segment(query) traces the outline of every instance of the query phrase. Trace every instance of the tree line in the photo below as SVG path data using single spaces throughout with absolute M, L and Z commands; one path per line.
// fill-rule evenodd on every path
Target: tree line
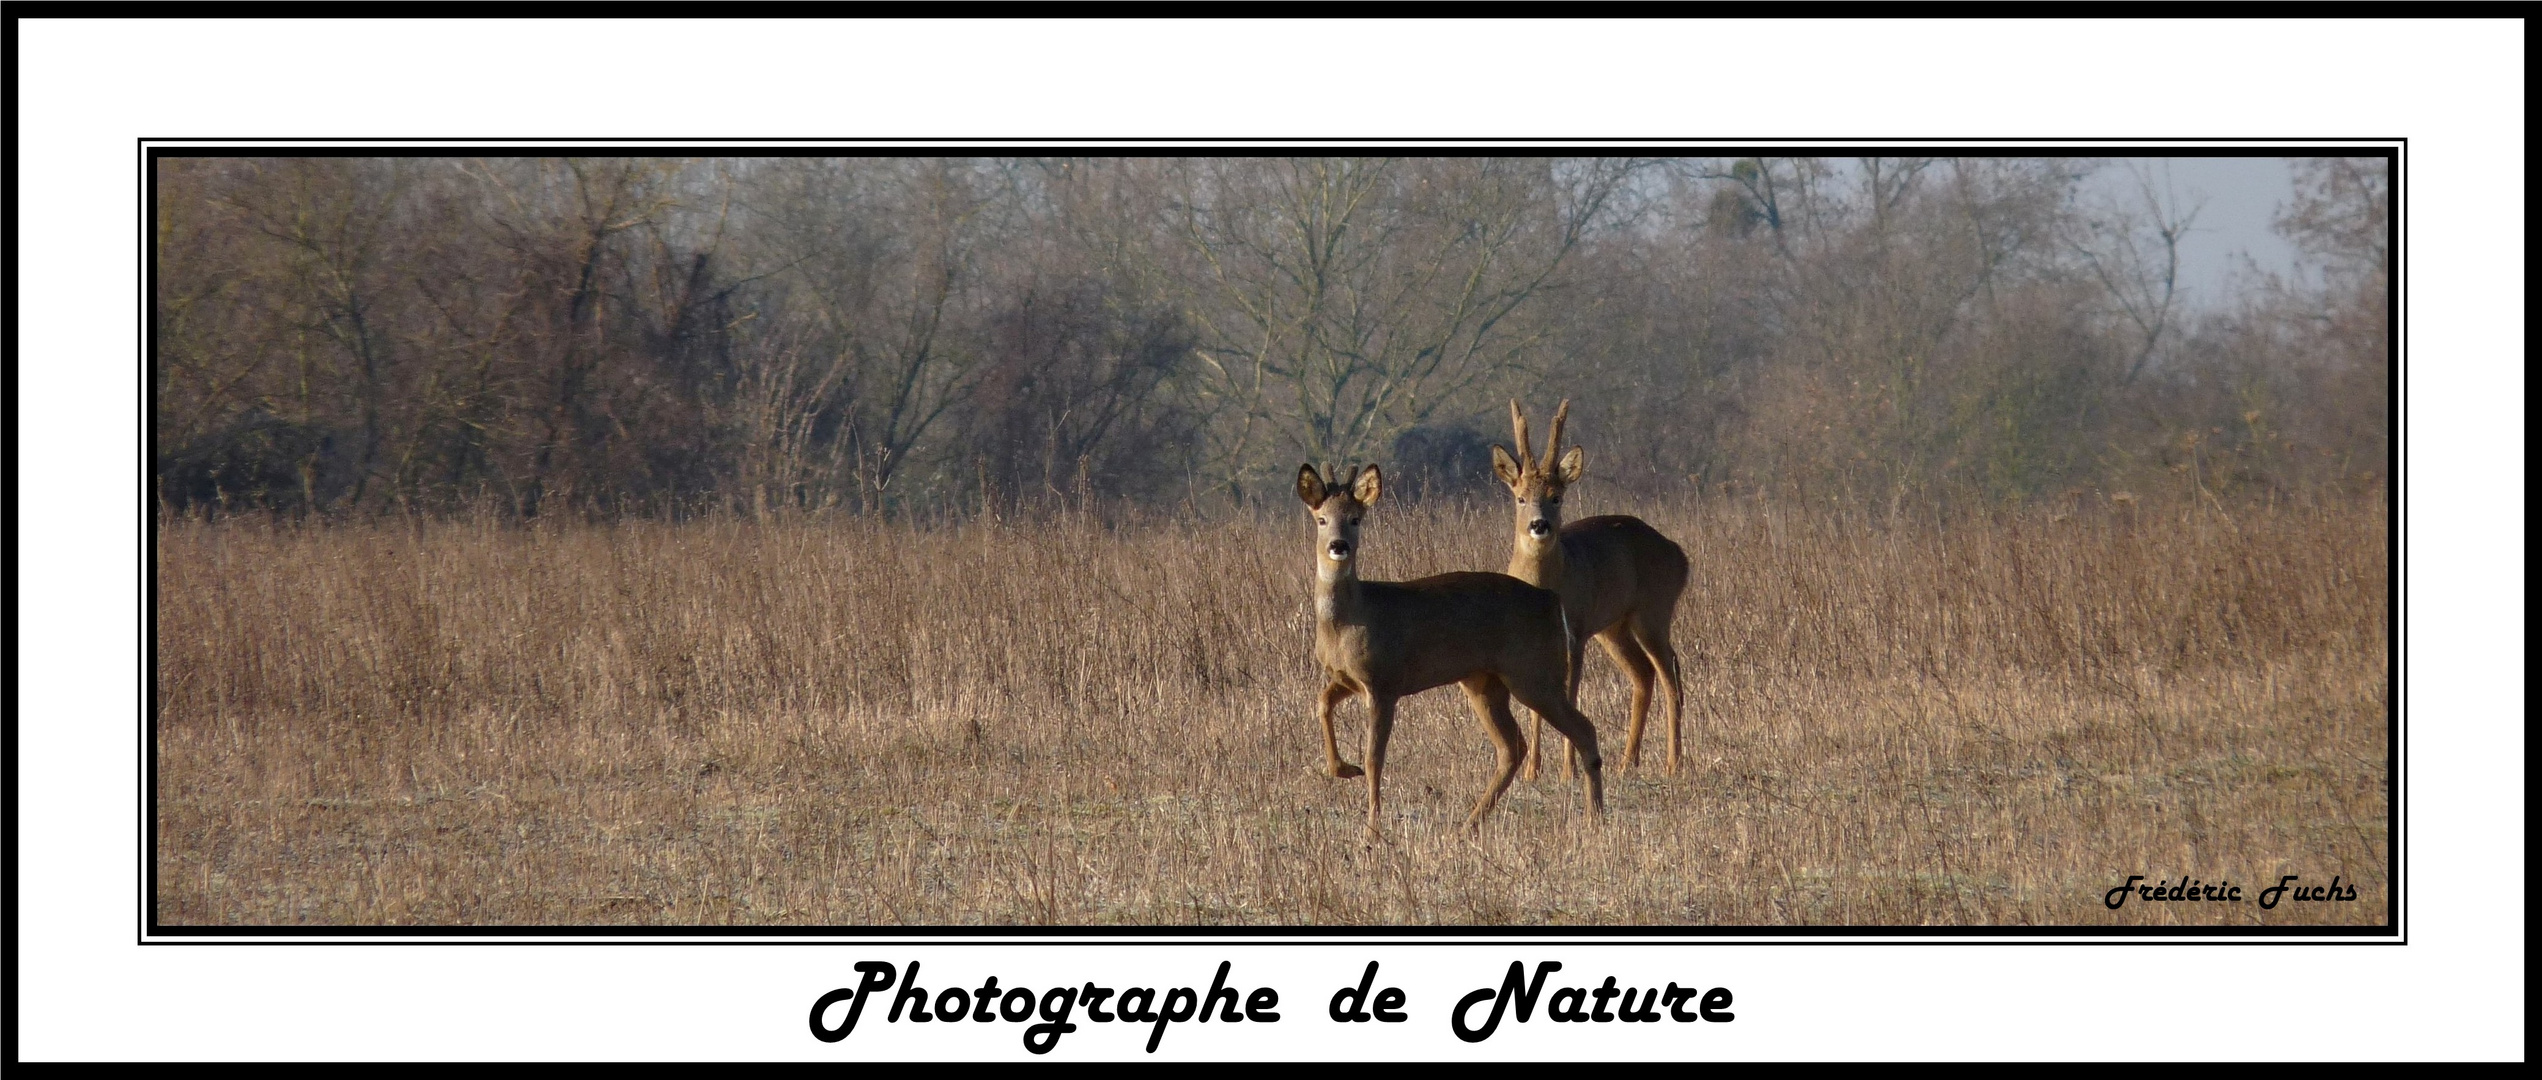
M 1632 491 L 1900 503 L 2179 491 L 2219 498 L 2380 484 L 2389 439 L 2389 176 L 2387 159 L 2302 159 L 2276 227 L 2303 257 L 2292 274 L 2242 273 L 2231 296 L 2193 306 L 2179 284 L 2179 250 L 2198 213 L 2141 166 L 2046 158 L 607 158 L 161 156 L 154 168 L 151 356 L 155 501 L 176 511 L 427 512 L 493 505 L 507 515 L 956 510 L 1096 495 L 1186 508 L 1280 496 L 1299 462 L 1379 461 L 1414 495 L 1479 491 L 1511 397 L 1574 400 L 1570 428 L 1591 450 L 1591 477 Z M 2127 184 L 2087 184 L 2095 170 L 2126 170 Z

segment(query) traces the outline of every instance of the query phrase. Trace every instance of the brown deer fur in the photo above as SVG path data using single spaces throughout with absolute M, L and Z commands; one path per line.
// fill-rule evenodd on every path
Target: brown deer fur
M 1638 518 L 1618 515 L 1590 517 L 1564 526 L 1560 517 L 1563 493 L 1584 474 L 1584 451 L 1576 446 L 1564 454 L 1560 446 L 1568 400 L 1558 407 L 1542 461 L 1531 456 L 1525 415 L 1516 400 L 1510 403 L 1517 448 L 1515 460 L 1505 448 L 1493 446 L 1494 472 L 1516 498 L 1516 528 L 1508 574 L 1557 593 L 1577 635 L 1571 656 L 1571 690 L 1575 697 L 1584 642 L 1594 636 L 1632 683 L 1633 694 L 1624 760 L 1627 768 L 1636 766 L 1654 681 L 1665 684 L 1669 711 L 1669 769 L 1673 774 L 1680 766 L 1681 670 L 1670 636 L 1676 604 L 1688 581 L 1689 560 L 1681 547 Z M 1531 780 L 1542 767 L 1541 725 L 1528 769 Z
M 1333 734 L 1333 708 L 1347 696 L 1366 694 L 1371 716 L 1366 755 L 1370 835 L 1377 836 L 1385 753 L 1398 698 L 1450 683 L 1460 684 L 1495 744 L 1499 768 L 1495 779 L 1465 822 L 1469 832 L 1478 827 L 1515 776 L 1525 756 L 1526 740 L 1508 705 L 1512 697 L 1550 722 L 1571 741 L 1588 777 L 1585 813 L 1602 812 L 1602 766 L 1593 728 L 1572 706 L 1569 665 L 1578 652 L 1557 596 L 1507 575 L 1475 572 L 1448 573 L 1407 582 L 1362 581 L 1356 571 L 1362 517 L 1383 490 L 1379 470 L 1370 465 L 1336 482 L 1307 465 L 1297 475 L 1297 493 L 1316 523 L 1315 654 L 1328 679 L 1317 706 L 1330 774 L 1341 779 L 1363 774 L 1340 758 Z

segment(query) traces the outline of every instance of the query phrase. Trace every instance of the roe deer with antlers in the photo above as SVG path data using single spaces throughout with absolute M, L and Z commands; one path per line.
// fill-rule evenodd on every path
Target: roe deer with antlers
M 1557 595 L 1503 574 L 1454 572 L 1406 582 L 1362 581 L 1356 571 L 1362 517 L 1383 491 L 1380 470 L 1370 465 L 1335 481 L 1306 464 L 1297 476 L 1297 492 L 1316 522 L 1315 652 L 1327 676 L 1318 707 L 1329 771 L 1336 779 L 1363 775 L 1360 769 L 1342 761 L 1334 740 L 1333 711 L 1341 699 L 1365 693 L 1371 714 L 1366 754 L 1370 837 L 1379 838 L 1378 819 L 1385 754 L 1398 698 L 1450 683 L 1461 684 L 1473 709 L 1485 722 L 1498 757 L 1498 774 L 1465 823 L 1474 832 L 1515 777 L 1526 752 L 1526 739 L 1508 704 L 1513 697 L 1556 727 L 1572 744 L 1588 776 L 1585 815 L 1602 812 L 1602 768 L 1593 727 L 1571 704 L 1569 665 L 1578 652 Z
M 1669 772 L 1680 767 L 1681 671 L 1670 637 L 1675 608 L 1689 578 L 1689 560 L 1681 547 L 1638 518 L 1618 515 L 1591 517 L 1563 526 L 1560 515 L 1563 492 L 1584 474 L 1584 452 L 1576 446 L 1563 454 L 1560 445 L 1569 402 L 1563 400 L 1553 419 L 1547 449 L 1540 462 L 1531 455 L 1526 417 L 1517 401 L 1510 402 L 1517 447 L 1515 461 L 1503 447 L 1492 447 L 1494 474 L 1513 491 L 1517 506 L 1515 540 L 1507 574 L 1558 593 L 1575 632 L 1569 690 L 1575 700 L 1585 640 L 1594 636 L 1632 682 L 1633 691 L 1624 762 L 1627 769 L 1636 766 L 1654 679 L 1665 685 L 1669 710 Z M 1534 780 L 1542 765 L 1541 728 L 1537 727 L 1527 775 Z

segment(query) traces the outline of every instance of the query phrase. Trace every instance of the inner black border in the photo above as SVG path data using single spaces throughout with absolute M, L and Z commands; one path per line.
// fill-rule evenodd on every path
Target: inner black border
M 927 139 L 864 141 L 664 139 L 618 141 L 512 138 L 416 145 L 438 140 L 405 138 L 386 145 L 347 145 L 352 139 L 143 137 L 139 227 L 145 328 L 140 360 L 147 448 L 137 467 L 141 524 L 143 757 L 138 774 L 144 797 L 140 945 L 562 944 L 867 945 L 883 941 L 929 945 L 1090 944 L 1139 945 L 1282 945 L 1302 939 L 1397 939 L 1384 944 L 1459 945 L 1538 940 L 1577 944 L 1608 938 L 1642 939 L 1611 944 L 1823 945 L 2058 944 L 2407 944 L 2401 921 L 2408 849 L 2402 821 L 2406 753 L 2399 721 L 2403 672 L 2406 482 L 2400 468 L 2406 383 L 2404 249 L 2406 138 L 2356 139 L 2367 146 L 2225 138 L 2068 140 L 2047 138 L 1833 139 L 1807 143 L 1748 145 L 1653 139 L 1439 138 L 1204 141 L 1169 139 Z M 2005 148 L 2024 145 L 2082 156 L 2209 157 L 2382 156 L 2391 175 L 2387 344 L 2391 357 L 2386 473 L 2390 683 L 2386 693 L 2387 776 L 2386 920 L 2383 925 L 2141 926 L 1707 926 L 1291 926 L 1072 925 L 1068 926 L 550 926 L 250 926 L 161 924 L 157 919 L 156 636 L 155 518 L 149 493 L 156 450 L 157 259 L 158 160 L 165 157 L 304 157 L 621 156 L 888 157 L 917 151 L 1020 155 L 1040 152 L 1142 154 L 1312 151 L 1321 148 L 1406 148 L 1429 157 L 1471 154 L 1507 146 L 1635 151 L 1653 155 L 1825 155 L 1873 149 L 1974 150 L 1973 156 L 2010 157 Z M 8 655 L 17 655 L 15 409 L 7 418 Z M 6 839 L 5 903 L 16 910 L 18 821 L 12 804 Z M 13 154 L 0 184 L 11 235 L 16 235 L 18 162 Z M 12 709 L 0 735 L 14 782 L 18 768 L 16 712 Z M 5 299 L 7 356 L 17 357 L 17 294 L 13 287 Z M 1 264 L 9 281 L 17 280 L 18 250 L 12 242 Z M 16 402 L 16 364 L 0 376 L 10 401 Z M 226 146 L 165 146 L 161 142 L 224 142 Z M 7 991 L 15 997 L 15 964 L 10 964 Z M 15 19 L 6 27 L 14 56 Z

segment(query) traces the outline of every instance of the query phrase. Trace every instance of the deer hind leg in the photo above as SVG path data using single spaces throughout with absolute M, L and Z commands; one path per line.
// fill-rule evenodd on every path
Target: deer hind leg
M 1537 714 L 1528 737 L 1529 750 L 1526 756 L 1525 778 L 1532 782 L 1540 777 L 1543 753 L 1542 734 L 1544 723 L 1542 714 Z
M 1629 620 L 1598 635 L 1597 640 L 1631 682 L 1632 694 L 1623 768 L 1638 768 L 1638 754 L 1654 683 L 1654 669 L 1643 648 L 1635 639 Z
M 1482 674 L 1464 680 L 1461 685 L 1477 715 L 1484 720 L 1496 751 L 1497 769 L 1495 779 L 1474 809 L 1465 826 L 1468 834 L 1478 834 L 1481 823 L 1515 778 L 1528 751 L 1526 735 L 1519 726 L 1510 707 L 1510 691 L 1497 676 Z
M 1631 627 L 1633 640 L 1647 656 L 1647 661 L 1655 671 L 1668 698 L 1669 740 L 1668 767 L 1671 776 L 1679 772 L 1681 757 L 1682 675 L 1678 656 L 1670 637 L 1670 617 L 1667 613 L 1638 612 L 1628 622 Z M 1646 687 L 1637 687 L 1632 740 L 1637 742 L 1641 727 L 1642 706 L 1647 697 Z M 1633 756 L 1628 746 L 1628 759 Z
M 1331 682 L 1322 692 L 1319 700 L 1318 715 L 1321 725 L 1329 775 L 1335 778 L 1347 779 L 1362 775 L 1361 769 L 1342 760 L 1338 752 L 1334 729 L 1334 710 L 1339 703 L 1354 693 L 1348 686 L 1340 682 Z
M 1366 762 L 1369 813 L 1367 829 L 1370 840 L 1383 839 L 1378 826 L 1381 799 L 1381 786 L 1387 745 L 1395 715 L 1396 697 L 1372 691 L 1369 696 L 1371 714 Z
M 1531 677 L 1504 671 L 1502 675 L 1513 697 L 1552 724 L 1578 752 L 1586 777 L 1586 813 L 1593 815 L 1603 812 L 1602 779 L 1602 762 L 1594 729 L 1586 717 L 1577 710 L 1565 694 L 1566 682 L 1551 672 Z

